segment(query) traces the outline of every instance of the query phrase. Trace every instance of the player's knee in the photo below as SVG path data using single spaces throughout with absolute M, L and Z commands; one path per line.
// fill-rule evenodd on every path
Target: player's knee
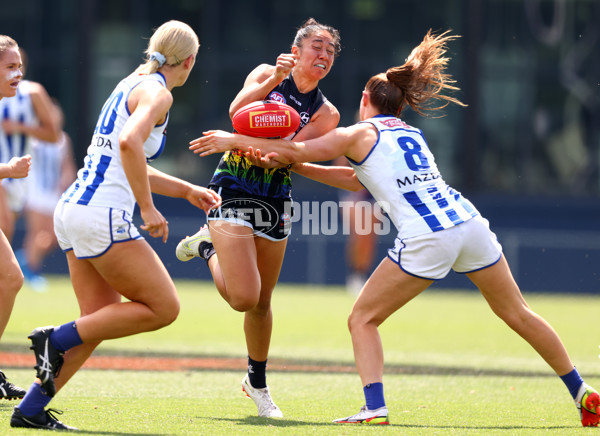
M 258 298 L 251 295 L 241 295 L 237 296 L 234 296 L 230 298 L 228 302 L 231 307 L 235 310 L 239 312 L 246 312 L 256 307 L 258 303 Z
M 2 293 L 8 296 L 14 297 L 22 287 L 24 282 L 24 277 L 22 271 L 18 268 L 11 268 L 11 270 L 2 275 L 1 280 L 0 286 Z
M 359 314 L 353 310 L 349 316 L 347 320 L 347 325 L 350 332 L 351 333 L 357 329 L 360 325 L 364 323 L 361 318 Z
M 497 314 L 508 326 L 517 331 L 525 329 L 531 322 L 537 318 L 537 315 L 524 305 L 513 309 L 514 310 L 509 311 L 505 311 Z
M 249 282 L 242 286 L 233 287 L 228 288 L 225 298 L 231 308 L 239 312 L 246 312 L 256 308 L 259 305 L 261 292 L 260 287 L 260 282 L 255 283 Z
M 172 305 L 172 306 L 167 313 L 165 317 L 165 325 L 168 325 L 172 323 L 178 318 L 180 311 L 180 306 L 179 301 L 175 301 Z
M 356 331 L 362 328 L 369 327 L 378 327 L 382 321 L 372 314 L 368 312 L 359 310 L 355 308 L 351 312 L 348 318 L 347 322 L 348 328 L 351 334 Z
M 156 312 L 156 316 L 157 328 L 160 328 L 168 326 L 176 320 L 180 312 L 180 304 L 178 299 L 174 298 L 173 300 L 161 302 L 161 306 L 160 311 Z

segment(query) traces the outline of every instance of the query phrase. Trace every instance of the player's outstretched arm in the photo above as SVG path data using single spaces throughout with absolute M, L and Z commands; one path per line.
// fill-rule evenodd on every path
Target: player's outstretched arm
M 376 135 L 371 133 L 369 125 L 358 124 L 348 127 L 335 129 L 320 137 L 302 142 L 293 142 L 288 140 L 256 138 L 238 134 L 234 134 L 218 130 L 203 132 L 204 136 L 191 141 L 189 149 L 203 157 L 216 153 L 220 153 L 234 149 L 239 149 L 246 153 L 251 148 L 256 151 L 260 149 L 263 156 L 273 153 L 277 153 L 277 160 L 284 163 L 320 161 L 327 161 L 345 155 L 359 161 L 363 158 L 362 154 L 363 142 L 370 148 L 376 141 Z
M 152 192 L 161 195 L 177 198 L 183 198 L 189 201 L 193 205 L 207 212 L 211 209 L 220 206 L 221 202 L 221 197 L 215 192 L 209 189 L 189 183 L 189 182 L 167 174 L 152 167 L 148 166 L 148 176 Z
M 347 166 L 330 166 L 307 163 L 295 163 L 290 166 L 292 171 L 305 177 L 318 182 L 341 189 L 353 191 L 359 191 L 365 188 L 359 181 L 353 169 Z

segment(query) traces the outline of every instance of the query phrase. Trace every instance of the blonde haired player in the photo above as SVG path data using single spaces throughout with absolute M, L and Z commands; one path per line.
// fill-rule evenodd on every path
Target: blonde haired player
M 60 128 L 59 121 L 55 107 L 43 85 L 37 82 L 23 79 L 18 86 L 16 96 L 0 100 L 0 162 L 7 162 L 10 158 L 31 154 L 32 143 L 36 141 L 57 142 L 60 137 Z M 2 181 L 0 185 L 0 226 L 10 242 L 14 235 L 15 223 L 24 210 L 29 183 L 29 179 L 14 179 L 10 178 Z M 19 48 L 23 65 L 22 72 L 26 75 L 27 57 L 24 50 Z
M 66 254 L 72 284 L 80 307 L 81 317 L 58 327 L 37 327 L 30 336 L 36 360 L 37 379 L 31 386 L 21 403 L 14 407 L 10 426 L 62 430 L 74 429 L 57 420 L 52 409 L 44 409 L 52 398 L 82 365 L 101 341 L 158 329 L 172 323 L 179 314 L 179 301 L 174 284 L 162 262 L 134 225 L 132 218 L 134 206 L 138 204 L 143 222 L 141 229 L 166 242 L 169 230 L 167 221 L 153 204 L 152 193 L 184 198 L 205 211 L 220 204 L 220 197 L 214 192 L 163 173 L 147 165 L 148 161 L 157 158 L 164 149 L 166 128 L 173 99 L 171 89 L 184 85 L 194 65 L 199 45 L 197 36 L 188 25 L 178 21 L 169 21 L 160 26 L 149 40 L 146 63 L 120 82 L 108 98 L 100 114 L 84 164 L 78 173 L 77 180 L 65 191 L 55 211 L 55 231 L 61 248 Z
M 257 150 L 284 163 L 331 160 L 342 155 L 348 158 L 352 168 L 294 163 L 294 171 L 324 183 L 345 189 L 358 190 L 364 185 L 384 209 L 398 230 L 395 245 L 367 281 L 355 303 L 348 321 L 357 368 L 362 382 L 366 403 L 358 413 L 335 421 L 339 423 L 389 424 L 388 412 L 383 393 L 383 349 L 378 330 L 380 324 L 437 280 L 444 278 L 451 269 L 464 274 L 477 286 L 495 314 L 531 345 L 564 382 L 573 398 L 583 426 L 597 426 L 600 418 L 600 397 L 579 375 L 558 335 L 548 323 L 529 308 L 513 278 L 507 262 L 488 222 L 467 199 L 444 182 L 421 130 L 404 123 L 399 117 L 408 106 L 419 114 L 442 108 L 450 103 L 463 104 L 442 91 L 457 90 L 450 75 L 445 72 L 448 59 L 445 55 L 447 42 L 457 37 L 446 34 L 436 35 L 430 31 L 413 51 L 405 63 L 369 78 L 360 101 L 360 122 L 347 128 L 339 128 L 317 139 L 301 142 L 252 138 L 221 132 L 207 132 L 205 137 L 192 141 L 191 149 L 202 156 L 234 148 Z

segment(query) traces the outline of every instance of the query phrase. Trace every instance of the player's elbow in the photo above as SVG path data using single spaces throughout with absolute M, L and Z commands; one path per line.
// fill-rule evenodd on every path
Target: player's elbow
M 362 190 L 365 189 L 363 185 L 362 185 L 358 182 L 351 181 L 347 186 L 347 188 L 346 189 L 353 192 L 357 192 Z
M 236 112 L 242 107 L 243 107 L 243 105 L 237 98 L 233 101 L 232 101 L 229 107 L 229 116 L 233 121 L 233 118 Z
M 361 184 L 355 172 L 348 178 L 347 183 L 348 187 L 347 189 L 354 192 L 357 192 L 362 190 L 366 188 Z
M 119 146 L 121 153 L 126 153 L 131 152 L 134 148 L 134 144 L 135 142 L 133 137 L 129 134 L 121 134 L 119 137 Z
M 58 129 L 50 129 L 47 135 L 47 142 L 53 143 L 57 143 L 60 139 L 61 137 L 60 133 L 62 132 Z

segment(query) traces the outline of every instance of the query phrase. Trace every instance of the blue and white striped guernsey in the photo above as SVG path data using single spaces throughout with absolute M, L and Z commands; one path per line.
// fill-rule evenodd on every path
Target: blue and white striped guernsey
M 464 222 L 480 214 L 476 208 L 458 192 L 444 182 L 435 163 L 433 155 L 429 149 L 421 131 L 408 125 L 397 117 L 380 115 L 364 121 L 370 123 L 379 130 L 378 140 L 362 163 L 349 160 L 360 181 L 370 192 L 390 218 L 398 230 L 398 237 L 402 239 L 421 235 L 449 228 Z
M 33 139 L 31 143 L 31 149 L 32 163 L 28 178 L 28 196 L 35 196 L 54 197 L 55 201 L 57 200 L 62 191 L 60 184 L 62 166 L 69 152 L 69 145 L 65 134 L 61 133 L 59 140 L 54 143 Z
M 119 143 L 119 136 L 130 114 L 126 103 L 130 93 L 141 82 L 151 80 L 157 81 L 166 86 L 165 77 L 161 74 L 139 75 L 134 73 L 121 81 L 109 97 L 103 107 L 84 161 L 84 166 L 78 171 L 76 180 L 65 192 L 61 198 L 65 202 L 94 206 L 110 207 L 121 209 L 133 214 L 135 203 L 135 199 L 122 166 Z M 168 114 L 164 123 L 154 127 L 149 137 L 144 144 L 144 149 L 147 161 L 153 160 L 160 155 L 164 147 Z
M 30 94 L 31 82 L 24 80 L 18 86 L 16 95 L 12 97 L 6 97 L 0 100 L 0 119 L 22 123 L 29 126 L 34 126 L 39 123 Z M 6 163 L 13 157 L 20 157 L 30 152 L 30 137 L 22 133 L 5 134 L 0 127 L 0 162 Z

